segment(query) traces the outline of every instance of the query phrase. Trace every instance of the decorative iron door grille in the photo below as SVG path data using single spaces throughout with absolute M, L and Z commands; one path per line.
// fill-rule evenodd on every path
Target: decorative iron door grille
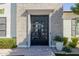
M 31 45 L 48 45 L 48 41 L 49 33 L 49 16 L 47 15 L 31 15 Z

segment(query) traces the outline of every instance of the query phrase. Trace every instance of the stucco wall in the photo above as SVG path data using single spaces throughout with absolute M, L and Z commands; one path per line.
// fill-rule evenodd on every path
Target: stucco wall
M 54 10 L 56 11 L 52 12 L 51 21 L 51 25 L 52 35 L 64 35 L 62 34 L 63 32 L 63 18 L 62 20 L 63 12 L 62 5 L 58 5 L 60 6 L 56 9 Z
M 23 47 L 25 45 L 26 47 L 27 34 L 27 16 L 24 14 L 28 14 L 26 13 L 26 9 L 22 6 L 18 6 L 21 4 L 16 4 L 16 8 L 17 6 L 16 11 L 16 23 L 17 21 L 16 26 L 16 31 L 17 43 L 18 47 L 21 46 Z
M 51 38 L 53 41 L 53 39 L 56 35 L 63 36 L 63 17 L 62 19 L 63 15 L 63 10 L 62 5 L 61 3 L 58 7 L 58 8 L 55 9 L 53 13 L 52 11 L 51 20 Z M 51 43 L 54 44 L 54 42 Z
M 71 40 L 71 20 L 63 20 L 63 35 L 64 37 L 68 37 L 69 41 Z

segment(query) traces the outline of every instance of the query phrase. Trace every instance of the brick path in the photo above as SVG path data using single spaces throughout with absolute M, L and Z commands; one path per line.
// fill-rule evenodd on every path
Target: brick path
M 47 46 L 32 46 L 29 48 L 22 48 L 10 49 L 0 49 L 0 55 L 4 55 L 13 56 L 54 56 L 54 54 L 52 50 L 52 49 Z

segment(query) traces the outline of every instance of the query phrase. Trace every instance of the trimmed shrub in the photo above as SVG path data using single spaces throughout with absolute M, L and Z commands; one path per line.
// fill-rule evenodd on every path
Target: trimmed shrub
M 0 38 L 0 48 L 4 48 L 2 49 L 9 48 L 16 48 L 16 39 L 14 38 Z
M 71 37 L 72 43 L 73 41 L 75 45 L 77 45 L 78 39 L 77 37 L 73 37 L 72 39 Z
M 59 42 L 63 42 L 63 38 L 59 36 L 55 36 L 54 40 Z
M 75 44 L 73 42 L 69 42 L 68 46 L 71 48 L 75 48 Z
M 74 48 L 75 48 L 78 42 L 78 38 L 76 37 L 72 37 L 71 40 L 71 42 L 69 42 L 69 47 Z
M 63 40 L 63 45 L 66 46 L 68 42 L 68 38 L 66 37 L 64 37 Z

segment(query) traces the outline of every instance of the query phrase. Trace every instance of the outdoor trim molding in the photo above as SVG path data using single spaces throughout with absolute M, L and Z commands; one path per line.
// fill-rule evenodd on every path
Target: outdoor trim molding
M 52 41 L 51 36 L 51 14 L 53 13 L 50 13 L 49 16 L 49 47 L 52 47 L 51 42 Z
M 43 12 L 42 9 L 40 14 L 39 10 L 35 11 L 37 12 L 33 11 L 27 11 L 28 17 L 28 47 L 32 46 L 31 45 L 31 39 L 30 41 L 31 35 L 30 37 L 31 31 L 31 22 L 30 15 L 49 15 L 49 45 L 47 46 L 52 47 L 51 42 L 51 13 L 53 12 L 49 11 L 50 10 Z
M 25 48 L 29 46 L 25 45 L 20 45 L 17 47 L 25 47 Z
M 28 46 L 29 48 L 31 44 L 30 40 L 31 36 L 30 37 L 31 31 L 31 24 L 30 15 L 31 14 L 27 13 L 28 15 L 27 19 L 28 17 L 27 21 L 28 19 L 28 37 L 27 35 L 28 39 Z
M 62 11 L 65 13 L 74 13 L 71 11 Z

